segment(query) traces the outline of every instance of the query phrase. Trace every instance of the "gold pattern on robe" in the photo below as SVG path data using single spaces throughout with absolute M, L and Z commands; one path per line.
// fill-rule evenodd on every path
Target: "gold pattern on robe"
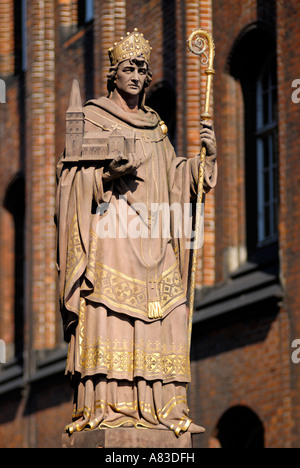
M 72 222 L 70 232 L 68 246 L 67 258 L 66 265 L 66 274 L 65 291 L 69 290 L 73 280 L 76 276 L 77 272 L 79 271 L 83 264 L 84 260 L 84 253 L 82 249 L 82 245 L 79 232 L 78 225 L 78 219 L 76 215 Z
M 96 401 L 93 409 L 85 407 L 73 411 L 73 419 L 74 421 L 82 417 L 90 418 L 95 410 L 98 408 L 104 409 L 108 407 L 112 408 L 115 412 L 121 412 L 125 410 L 134 411 L 138 411 L 139 409 L 152 415 L 152 416 L 156 421 L 167 418 L 176 406 L 182 404 L 187 404 L 187 399 L 185 395 L 179 395 L 176 397 L 172 397 L 164 407 L 156 411 L 152 405 L 142 401 L 122 402 L 113 404 L 104 400 L 98 400 Z M 117 427 L 122 425 L 127 422 L 131 422 L 137 427 L 146 427 L 153 428 L 153 426 L 142 423 L 136 423 L 131 417 L 129 420 L 126 416 L 116 423 L 117 424 L 104 422 L 99 424 L 99 427 Z M 185 432 L 188 428 L 192 420 L 185 415 L 184 415 L 179 422 L 178 426 L 174 427 L 175 434 L 179 436 L 180 432 Z
M 142 376 L 147 380 L 161 379 L 165 381 L 171 380 L 175 377 L 180 380 L 190 380 L 190 365 L 189 354 L 187 346 L 176 344 L 168 345 L 161 345 L 160 341 L 152 342 L 141 339 L 134 345 L 132 340 L 117 340 L 103 339 L 99 337 L 95 339 L 90 339 L 84 335 L 85 325 L 85 300 L 81 297 L 81 305 L 78 328 L 79 352 L 79 365 L 82 372 L 94 373 L 97 369 L 97 373 L 110 374 L 118 377 L 122 379 L 127 379 L 131 380 L 134 376 Z
M 108 266 L 102 264 L 96 260 L 97 250 L 97 235 L 91 230 L 90 235 L 89 257 L 86 272 L 86 276 L 93 284 L 93 291 L 87 295 L 89 300 L 97 303 L 101 302 L 105 304 L 113 310 L 121 310 L 125 313 L 132 314 L 143 319 L 148 318 L 147 282 L 139 279 L 130 277 Z M 161 277 L 157 279 L 161 310 L 163 315 L 173 306 L 181 301 L 184 302 L 186 295 L 183 286 L 177 261 L 169 269 L 164 272 Z M 77 217 L 75 217 L 70 230 L 66 274 L 66 282 L 65 291 L 70 291 L 73 279 L 76 275 L 78 270 L 82 267 L 84 255 L 82 249 Z
M 130 312 L 137 314 L 144 318 L 148 316 L 147 285 L 146 281 L 142 281 L 134 278 L 131 278 L 107 266 L 97 262 L 94 274 L 95 282 L 94 287 L 94 291 L 89 297 L 90 300 L 97 302 L 105 301 L 111 308 L 118 307 Z M 157 280 L 161 301 L 161 308 L 163 313 L 175 303 L 185 298 L 185 293 L 183 289 L 181 278 L 177 263 L 175 263 L 170 269 L 163 273 L 162 277 Z
M 189 358 L 187 350 L 177 350 L 171 354 L 170 350 L 164 349 L 160 352 L 155 352 L 155 343 L 145 342 L 140 339 L 139 348 L 132 351 L 132 343 L 123 341 L 122 343 L 117 341 L 103 340 L 99 339 L 90 346 L 84 345 L 80 339 L 80 366 L 82 371 L 86 371 L 94 372 L 97 368 L 97 373 L 101 372 L 104 374 L 109 373 L 122 378 L 129 378 L 135 375 L 140 375 L 149 380 L 162 379 L 166 381 L 175 377 L 183 379 L 189 380 L 190 376 L 190 369 Z

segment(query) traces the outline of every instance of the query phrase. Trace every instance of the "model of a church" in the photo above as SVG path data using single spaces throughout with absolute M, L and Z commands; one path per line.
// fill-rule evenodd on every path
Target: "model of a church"
M 125 138 L 118 129 L 112 129 L 112 131 L 106 131 L 102 130 L 90 132 L 85 132 L 84 111 L 82 104 L 79 84 L 77 79 L 73 81 L 69 105 L 66 115 L 66 128 L 65 151 L 64 162 L 79 162 L 92 161 L 111 160 L 121 155 L 125 160 L 129 152 L 135 152 L 135 134 Z

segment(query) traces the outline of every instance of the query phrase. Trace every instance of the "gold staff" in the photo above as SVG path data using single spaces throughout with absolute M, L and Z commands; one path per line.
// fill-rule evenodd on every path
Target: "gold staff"
M 200 115 L 203 120 L 211 120 L 211 116 L 209 112 L 210 104 L 210 99 L 212 88 L 212 78 L 215 72 L 213 68 L 213 64 L 215 52 L 214 42 L 210 33 L 201 29 L 195 29 L 188 39 L 188 46 L 191 52 L 197 55 L 202 56 L 201 63 L 208 66 L 206 67 L 205 72 L 207 79 L 204 112 Z M 203 146 L 201 150 L 198 183 L 195 226 L 195 247 L 193 252 L 191 273 L 190 288 L 188 304 L 189 309 L 188 318 L 189 349 L 191 345 L 192 328 L 194 305 L 195 286 L 198 252 L 198 247 L 200 243 L 200 232 L 201 210 L 203 195 L 206 148 Z

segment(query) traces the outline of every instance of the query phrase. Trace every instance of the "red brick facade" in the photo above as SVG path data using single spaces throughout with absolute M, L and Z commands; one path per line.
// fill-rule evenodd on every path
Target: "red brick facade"
M 219 179 L 217 188 L 207 196 L 205 212 L 205 244 L 199 256 L 195 318 L 192 346 L 192 383 L 189 387 L 191 416 L 208 430 L 202 440 L 202 446 L 250 447 L 261 444 L 267 447 L 300 447 L 300 367 L 291 360 L 293 340 L 300 339 L 300 304 L 297 292 L 300 284 L 300 243 L 298 237 L 300 226 L 300 167 L 298 155 L 300 128 L 300 105 L 292 102 L 292 81 L 300 77 L 300 66 L 297 56 L 300 34 L 298 5 L 297 1 L 185 0 L 94 0 L 94 19 L 86 23 L 83 0 L 27 0 L 26 22 L 22 1 L 0 0 L 0 79 L 5 80 L 7 91 L 6 104 L 0 104 L 0 286 L 3 296 L 0 314 L 0 336 L 7 344 L 7 365 L 0 364 L 0 447 L 59 447 L 64 424 L 68 424 L 72 410 L 72 392 L 64 375 L 66 348 L 63 342 L 56 287 L 54 207 L 56 162 L 64 147 L 65 116 L 73 78 L 78 78 L 83 100 L 105 94 L 108 63 L 107 49 L 122 36 L 137 26 L 150 42 L 153 49 L 151 64 L 153 80 L 148 92 L 149 104 L 159 102 L 158 111 L 167 119 L 177 154 L 191 157 L 199 152 L 199 117 L 205 91 L 205 80 L 200 78 L 201 66 L 199 58 L 189 53 L 186 43 L 188 35 L 199 26 L 213 32 L 216 48 L 213 112 L 218 143 Z M 255 213 L 257 190 L 255 176 L 255 96 L 252 92 L 259 72 L 271 51 L 275 52 L 278 92 L 279 210 L 278 237 L 267 245 L 254 247 L 251 238 L 257 224 Z M 160 95 L 169 97 L 168 106 L 159 104 Z

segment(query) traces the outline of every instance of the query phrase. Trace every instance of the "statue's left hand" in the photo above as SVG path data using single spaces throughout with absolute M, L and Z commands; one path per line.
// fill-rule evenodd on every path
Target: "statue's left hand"
M 109 165 L 108 170 L 103 173 L 103 179 L 105 182 L 113 180 L 134 172 L 140 166 L 141 162 L 141 158 L 134 154 L 130 153 L 129 152 L 127 160 L 123 158 L 123 155 L 118 155 Z
M 217 153 L 217 147 L 215 134 L 212 121 L 207 121 L 203 120 L 201 121 L 202 129 L 200 130 L 200 134 L 202 145 L 206 147 L 206 155 L 209 157 L 216 157 Z

